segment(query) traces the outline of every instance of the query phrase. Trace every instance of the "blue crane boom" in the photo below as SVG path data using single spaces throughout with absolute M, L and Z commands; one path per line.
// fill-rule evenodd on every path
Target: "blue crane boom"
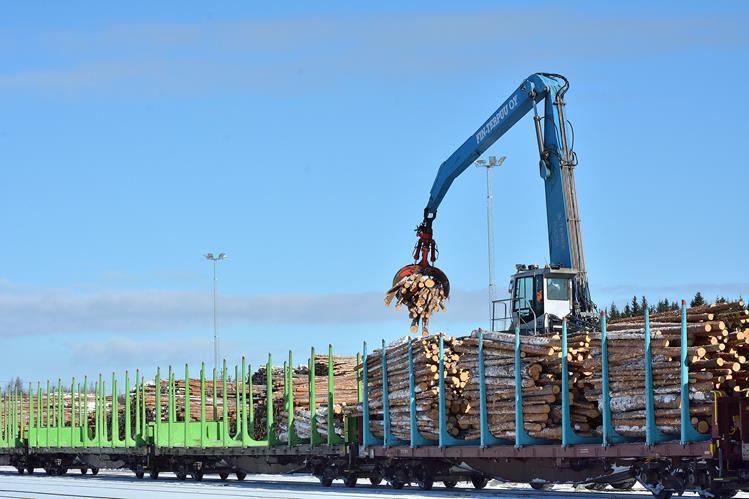
M 516 90 L 440 167 L 430 192 L 430 197 L 424 212 L 424 221 L 417 231 L 420 237 L 416 258 L 419 252 L 423 253 L 422 265 L 426 263 L 426 248 L 435 253 L 435 245 L 431 237 L 431 226 L 440 205 L 453 181 L 522 118 L 532 110 L 540 158 L 540 173 L 545 185 L 549 251 L 551 265 L 574 270 L 578 274 L 574 280 L 575 312 L 580 313 L 592 312 L 595 307 L 590 300 L 581 235 L 580 222 L 574 178 L 576 158 L 568 136 L 564 111 L 564 95 L 569 87 L 568 81 L 561 75 L 545 73 L 536 73 L 525 79 Z M 543 115 L 539 115 L 537 104 L 544 100 Z

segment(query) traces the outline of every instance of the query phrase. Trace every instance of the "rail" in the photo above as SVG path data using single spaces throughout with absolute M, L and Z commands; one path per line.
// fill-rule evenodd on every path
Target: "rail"
M 492 315 L 490 327 L 492 331 L 507 331 L 511 329 L 514 318 L 512 314 L 514 303 L 523 301 L 519 298 L 509 298 L 505 299 L 492 301 Z M 515 310 L 518 312 L 518 320 L 521 320 L 521 312 L 528 311 L 533 315 L 534 335 L 537 334 L 538 319 L 533 307 L 519 307 Z M 498 317 L 496 313 L 497 305 L 502 305 L 504 312 L 502 317 Z M 496 324 L 501 322 L 504 326 L 497 329 Z M 508 305 L 510 305 L 509 310 Z

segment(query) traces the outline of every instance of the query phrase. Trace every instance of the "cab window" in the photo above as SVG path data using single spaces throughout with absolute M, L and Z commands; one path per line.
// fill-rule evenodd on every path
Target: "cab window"
M 565 278 L 547 278 L 547 299 L 554 300 L 560 300 L 565 301 L 569 300 L 569 279 Z
M 513 304 L 513 310 L 516 311 L 523 322 L 527 322 L 528 320 L 532 320 L 533 316 L 531 309 L 534 299 L 534 280 L 532 276 L 517 279 L 515 286 L 515 290 Z

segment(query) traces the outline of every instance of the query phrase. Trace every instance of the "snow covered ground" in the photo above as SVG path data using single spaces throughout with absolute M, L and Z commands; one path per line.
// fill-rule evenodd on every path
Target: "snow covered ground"
M 509 499 L 518 498 L 572 499 L 578 497 L 590 499 L 596 494 L 609 499 L 646 499 L 653 496 L 638 487 L 628 492 L 594 492 L 577 490 L 571 486 L 558 486 L 552 491 L 538 492 L 523 484 L 492 484 L 483 491 L 475 491 L 469 483 L 461 484 L 450 492 L 437 483 L 432 491 L 426 492 L 410 486 L 398 492 L 384 485 L 372 488 L 367 480 L 360 480 L 357 488 L 345 488 L 339 480 L 330 488 L 322 488 L 314 477 L 301 476 L 251 475 L 242 483 L 231 479 L 225 483 L 213 476 L 206 476 L 203 482 L 187 481 L 183 482 L 177 481 L 172 474 L 163 474 L 155 481 L 148 478 L 137 480 L 131 472 L 102 470 L 96 478 L 90 475 L 82 476 L 73 471 L 63 477 L 50 477 L 43 474 L 27 475 L 18 475 L 14 468 L 0 468 L 0 498 L 68 498 L 105 499 L 135 498 L 139 499 L 192 497 L 205 498 L 280 498 L 289 499 L 333 497 L 337 499 L 375 497 L 381 499 L 408 497 L 414 499 L 420 499 L 452 497 L 477 498 L 497 497 Z M 749 497 L 748 493 L 736 497 Z

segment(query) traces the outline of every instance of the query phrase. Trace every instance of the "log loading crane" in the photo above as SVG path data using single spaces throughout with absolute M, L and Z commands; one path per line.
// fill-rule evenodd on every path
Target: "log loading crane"
M 518 325 L 526 335 L 558 328 L 562 318 L 566 318 L 571 328 L 582 328 L 593 325 L 599 316 L 591 299 L 586 271 L 574 174 L 577 158 L 573 150 L 574 134 L 565 117 L 564 97 L 570 84 L 564 76 L 548 73 L 536 73 L 524 80 L 513 94 L 440 166 L 432 187 L 422 223 L 416 229 L 418 239 L 414 251 L 414 263 L 400 269 L 394 279 L 394 283 L 407 275 L 418 272 L 440 279 L 447 295 L 449 291 L 449 282 L 445 274 L 434 265 L 438 255 L 437 247 L 433 234 L 433 224 L 439 206 L 454 180 L 523 117 L 532 110 L 539 155 L 539 174 L 544 181 L 546 204 L 550 263 L 541 268 L 537 265 L 516 265 L 517 271 L 510 280 L 510 299 L 496 301 L 505 305 L 505 318 L 510 320 L 513 328 Z M 536 107 L 543 100 L 543 115 Z M 492 330 L 496 320 L 493 313 Z

